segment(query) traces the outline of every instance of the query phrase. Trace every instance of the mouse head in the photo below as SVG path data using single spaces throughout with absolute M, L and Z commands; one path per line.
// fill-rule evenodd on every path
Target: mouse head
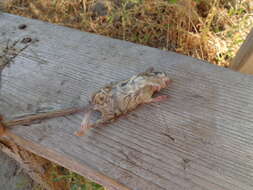
M 146 78 L 146 80 L 156 83 L 158 83 L 161 87 L 162 88 L 166 88 L 172 81 L 169 77 L 167 73 L 165 72 L 160 72 L 152 70 L 153 71 L 147 72 L 142 73 L 142 76 Z
M 164 88 L 168 86 L 169 86 L 169 85 L 172 81 L 169 77 L 167 73 L 165 72 L 153 72 L 155 76 L 154 78 L 156 78 L 156 80 L 160 81 L 161 87 Z

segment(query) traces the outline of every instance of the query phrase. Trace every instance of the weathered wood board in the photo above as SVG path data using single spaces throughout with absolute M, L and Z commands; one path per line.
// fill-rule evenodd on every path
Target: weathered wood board
M 253 74 L 253 27 L 242 45 L 237 53 L 230 66 L 231 69 L 237 70 L 243 73 L 249 74 Z
M 0 100 L 0 113 L 10 118 L 20 114 L 33 112 L 37 110 L 50 107 L 67 107 L 73 105 L 85 105 L 88 101 L 88 95 L 99 87 L 111 81 L 127 78 L 152 66 L 160 70 L 167 71 L 174 81 L 170 88 L 162 91 L 161 94 L 168 94 L 171 98 L 163 103 L 155 103 L 143 106 L 134 112 L 110 125 L 90 130 L 85 137 L 77 137 L 72 134 L 78 129 L 82 118 L 82 114 L 48 120 L 31 126 L 19 126 L 9 130 L 8 134 L 13 140 L 32 152 L 54 161 L 111 189 L 156 190 L 160 189 L 177 190 L 253 190 L 253 77 L 215 66 L 199 60 L 169 52 L 104 37 L 34 20 L 2 13 L 0 17 L 0 46 L 3 47 L 8 39 L 12 41 L 30 37 L 36 41 L 19 54 L 11 64 L 2 71 L 2 84 Z M 23 30 L 18 29 L 19 24 L 26 24 L 27 28 Z M 19 43 L 15 46 L 22 48 L 25 44 Z

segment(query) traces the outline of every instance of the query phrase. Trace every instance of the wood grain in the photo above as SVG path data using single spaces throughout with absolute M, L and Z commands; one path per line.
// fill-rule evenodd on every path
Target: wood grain
M 141 107 L 127 116 L 110 125 L 90 130 L 85 137 L 77 137 L 72 134 L 79 128 L 83 115 L 79 114 L 47 120 L 41 123 L 30 126 L 14 127 L 7 134 L 16 142 L 32 152 L 58 163 L 111 189 L 156 190 L 160 189 L 177 190 L 253 190 L 253 104 L 253 76 L 246 75 L 212 65 L 199 60 L 177 54 L 104 37 L 34 20 L 3 13 L 0 17 L 0 47 L 8 39 L 14 40 L 21 39 L 28 36 L 37 40 L 17 56 L 12 64 L 4 69 L 2 73 L 2 86 L 0 100 L 0 113 L 9 119 L 21 114 L 52 106 L 64 106 L 77 105 L 82 106 L 88 103 L 88 97 L 93 91 L 109 82 L 127 78 L 152 66 L 159 70 L 166 71 L 174 81 L 169 89 L 163 90 L 160 94 L 168 94 L 171 99 L 162 103 L 153 103 Z M 19 24 L 27 24 L 27 29 L 21 31 L 17 28 Z M 18 42 L 17 48 L 22 48 L 23 44 Z
M 252 28 L 246 39 L 240 48 L 235 57 L 232 61 L 230 68 L 237 70 L 243 73 L 249 74 L 253 74 L 253 37 L 253 28 Z

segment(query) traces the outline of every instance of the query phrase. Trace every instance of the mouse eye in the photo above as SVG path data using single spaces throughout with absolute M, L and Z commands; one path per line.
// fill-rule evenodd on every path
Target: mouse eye
M 104 88 L 105 93 L 106 92 L 109 92 L 111 90 L 109 89 L 111 88 L 108 87 Z
M 128 85 L 127 84 L 127 82 L 123 82 L 122 84 L 121 82 L 121 87 Z
M 165 76 L 165 73 L 163 72 L 155 72 L 155 75 L 159 77 L 161 77 Z

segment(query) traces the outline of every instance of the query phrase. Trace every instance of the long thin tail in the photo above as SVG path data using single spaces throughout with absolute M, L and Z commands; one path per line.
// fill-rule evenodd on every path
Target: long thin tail
M 20 125 L 32 124 L 32 122 L 38 120 L 42 120 L 54 118 L 68 115 L 73 114 L 84 111 L 86 108 L 77 107 L 75 108 L 69 108 L 58 110 L 53 111 L 44 113 L 37 113 L 33 115 L 23 117 L 23 118 L 13 120 L 9 121 L 4 121 L 3 119 L 3 125 L 6 127 L 10 127 Z

